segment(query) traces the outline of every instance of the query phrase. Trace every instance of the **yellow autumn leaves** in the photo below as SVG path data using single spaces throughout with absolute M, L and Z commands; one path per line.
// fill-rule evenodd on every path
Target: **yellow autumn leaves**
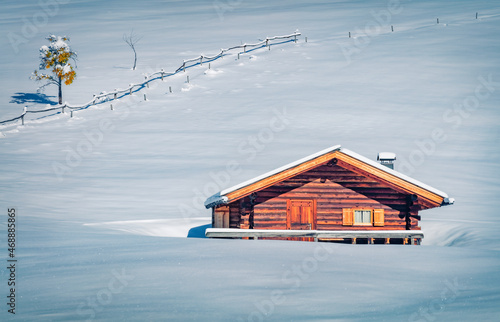
M 42 46 L 40 49 L 40 61 L 39 71 L 34 71 L 34 72 L 31 78 L 37 81 L 47 80 L 47 84 L 43 85 L 42 87 L 52 84 L 59 86 L 59 103 L 62 104 L 62 90 L 61 88 L 62 84 L 69 85 L 76 79 L 76 73 L 69 60 L 76 60 L 76 53 L 72 51 L 66 42 L 70 39 L 67 37 L 58 37 L 50 34 L 47 38 L 50 42 L 50 46 Z M 50 70 L 51 73 L 43 73 L 44 70 Z

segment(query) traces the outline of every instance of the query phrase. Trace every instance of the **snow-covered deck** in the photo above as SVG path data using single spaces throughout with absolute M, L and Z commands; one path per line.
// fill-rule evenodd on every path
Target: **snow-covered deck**
M 350 239 L 359 238 L 366 238 L 370 239 L 374 238 L 385 239 L 391 238 L 406 239 L 410 239 L 413 245 L 415 239 L 421 239 L 424 237 L 424 233 L 419 230 L 376 230 L 354 231 L 350 230 L 346 231 L 342 230 L 281 230 L 247 229 L 223 228 L 207 228 L 205 233 L 206 237 L 217 238 L 241 238 L 246 237 L 255 239 L 267 237 L 268 238 L 274 238 L 278 237 L 283 238 L 295 237 L 298 238 L 313 238 L 317 241 L 323 239 L 341 239 L 346 238 Z

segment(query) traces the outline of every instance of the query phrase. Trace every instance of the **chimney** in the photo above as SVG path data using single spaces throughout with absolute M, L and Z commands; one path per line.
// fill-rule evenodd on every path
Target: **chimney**
M 396 159 L 396 154 L 391 152 L 380 152 L 377 157 L 377 161 L 381 162 L 379 163 L 391 169 L 394 169 L 394 162 Z

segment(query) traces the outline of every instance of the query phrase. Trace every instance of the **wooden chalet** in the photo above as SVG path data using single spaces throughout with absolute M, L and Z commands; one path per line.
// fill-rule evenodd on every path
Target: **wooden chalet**
M 380 153 L 377 161 L 371 160 L 339 146 L 334 146 L 222 191 L 207 199 L 205 203 L 206 208 L 212 208 L 212 227 L 206 230 L 206 237 L 230 238 L 279 239 L 344 242 L 351 243 L 420 244 L 423 234 L 419 226 L 419 211 L 432 208 L 453 204 L 454 200 L 445 193 L 400 173 L 392 169 L 392 162 L 396 159 L 393 153 Z

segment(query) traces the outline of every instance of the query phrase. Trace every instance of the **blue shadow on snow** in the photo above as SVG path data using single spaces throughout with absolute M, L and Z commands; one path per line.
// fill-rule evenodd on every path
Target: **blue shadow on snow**
M 57 105 L 57 101 L 51 99 L 51 98 L 55 98 L 55 96 L 48 96 L 44 94 L 38 93 L 23 93 L 19 92 L 14 95 L 12 95 L 10 103 L 22 104 L 31 103 Z
M 205 224 L 207 225 L 203 225 L 191 228 L 188 233 L 188 238 L 206 238 L 205 235 L 205 231 L 207 228 L 211 228 L 211 224 Z

